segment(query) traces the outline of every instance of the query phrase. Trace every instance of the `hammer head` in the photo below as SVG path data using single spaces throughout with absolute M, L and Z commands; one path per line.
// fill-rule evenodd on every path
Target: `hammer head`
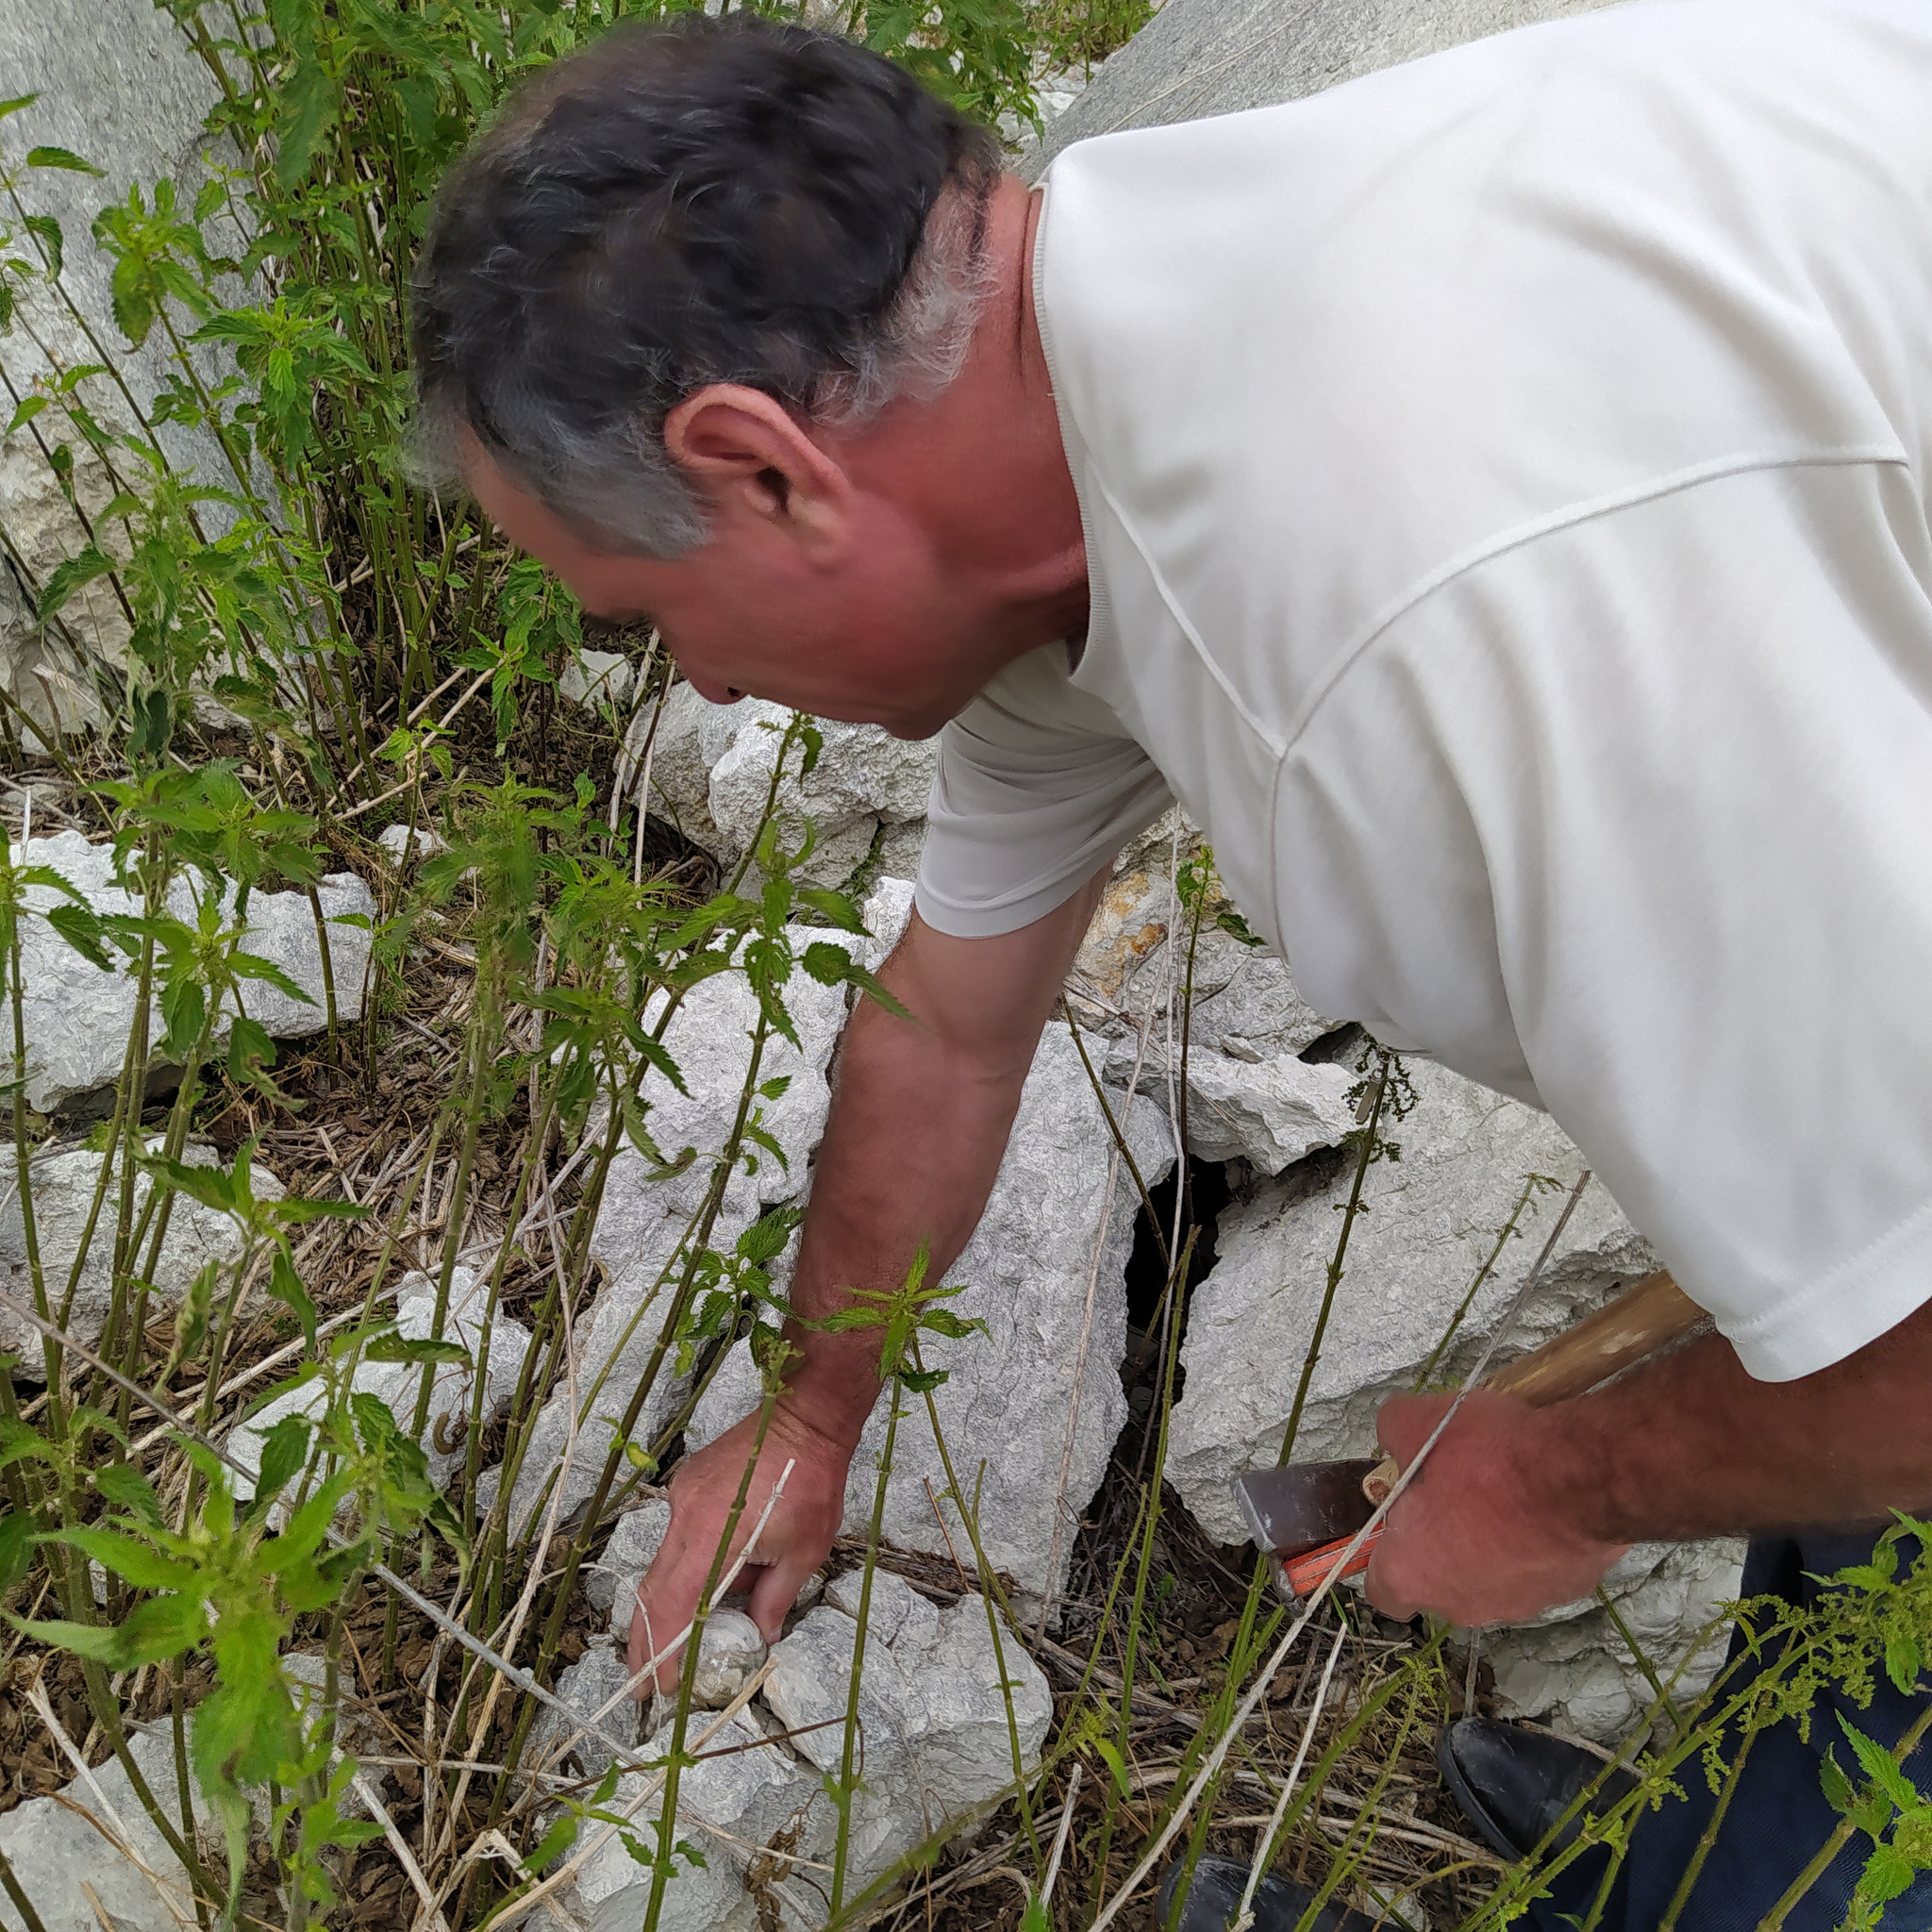
M 1230 1487 L 1257 1549 L 1287 1559 L 1353 1535 L 1370 1519 L 1374 1509 L 1364 1491 L 1364 1478 L 1380 1466 L 1374 1458 L 1293 1464 L 1248 1472 L 1235 1478 Z

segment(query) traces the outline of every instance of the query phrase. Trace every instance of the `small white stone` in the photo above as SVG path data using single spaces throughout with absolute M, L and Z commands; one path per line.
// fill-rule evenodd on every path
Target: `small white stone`
M 767 1645 L 750 1616 L 726 1607 L 712 1610 L 703 1632 L 692 1685 L 693 1703 L 706 1709 L 721 1709 L 738 1694 L 767 1658 Z

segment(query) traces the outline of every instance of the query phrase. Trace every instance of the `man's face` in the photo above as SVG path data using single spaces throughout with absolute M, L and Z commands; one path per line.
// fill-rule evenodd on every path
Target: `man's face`
M 509 540 L 558 576 L 591 615 L 609 621 L 650 620 L 690 683 L 715 704 L 753 695 L 828 718 L 878 724 L 899 738 L 928 737 L 970 700 L 1011 650 L 1000 648 L 992 612 L 974 612 L 963 586 L 953 584 L 912 522 L 879 496 L 863 498 L 855 508 L 856 540 L 832 560 L 817 558 L 758 521 L 722 515 L 703 545 L 673 562 L 603 554 L 591 548 L 540 501 L 514 485 L 474 445 L 466 477 L 477 501 Z

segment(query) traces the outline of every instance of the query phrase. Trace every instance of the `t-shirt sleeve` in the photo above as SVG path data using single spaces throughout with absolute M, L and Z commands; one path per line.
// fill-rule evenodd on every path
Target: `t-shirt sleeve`
M 1904 464 L 1846 461 L 1768 467 L 1681 489 L 1512 548 L 1430 594 L 1353 668 L 1324 737 L 1298 751 L 1293 808 L 1322 814 L 1302 872 L 1328 869 L 1327 904 L 1350 904 L 1348 976 L 1373 1008 L 1457 1069 L 1485 1078 L 1503 1054 L 1484 1033 L 1494 982 L 1536 1091 L 1631 1219 L 1760 1379 L 1803 1377 L 1856 1352 L 1932 1300 L 1932 607 L 1924 501 Z
M 992 937 L 1025 926 L 1060 905 L 1170 805 L 1171 793 L 1159 772 L 1105 705 L 1071 683 L 1064 646 L 1055 645 L 1022 658 L 987 687 L 943 731 L 916 889 L 916 905 L 924 922 L 955 937 Z

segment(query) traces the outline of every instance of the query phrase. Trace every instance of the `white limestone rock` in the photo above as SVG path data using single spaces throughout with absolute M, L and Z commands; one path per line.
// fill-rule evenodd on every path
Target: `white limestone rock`
M 747 1868 L 758 1853 L 794 1832 L 793 1853 L 815 1859 L 830 1840 L 831 1808 L 817 1775 L 769 1736 L 764 1718 L 754 1706 L 737 1714 L 709 1740 L 700 1761 L 685 1770 L 679 1783 L 675 1839 L 691 1845 L 705 1861 L 702 1865 L 681 1856 L 675 1858 L 658 1921 L 661 1932 L 761 1932 L 760 1898 L 791 1932 L 808 1932 L 824 1920 L 823 1902 L 781 1857 L 771 1874 L 760 1871 L 747 1887 Z M 651 1868 L 634 1859 L 621 1836 L 615 1836 L 590 1857 L 564 1895 L 574 1920 L 591 1932 L 635 1932 L 643 1918 L 652 1884 Z M 605 1810 L 632 1816 L 628 1830 L 645 1848 L 655 1849 L 661 1799 L 638 1800 L 656 1779 L 644 1774 L 625 1774 Z M 667 1723 L 643 1746 L 645 1757 L 660 1757 L 669 1752 L 673 1727 Z
M 1052 1697 L 1043 1675 L 1009 1627 L 1003 1627 L 996 1651 L 984 1600 L 974 1593 L 941 1610 L 891 1573 L 874 1570 L 858 1713 L 865 1784 L 854 1796 L 849 1849 L 851 1897 L 928 1839 L 973 1819 L 1036 1766 L 1052 1716 Z M 824 1604 L 810 1610 L 776 1647 L 764 1697 L 804 1757 L 822 1774 L 838 1776 L 845 1745 L 842 1719 L 847 1708 L 861 1573 L 851 1572 L 828 1584 Z M 1011 1727 L 1002 1680 L 1011 1688 Z
M 421 824 L 412 829 L 407 824 L 396 824 L 384 828 L 376 837 L 375 841 L 397 865 L 432 858 L 447 849 L 446 842 L 435 829 Z
M 7 121 L 7 152 L 16 159 L 37 144 L 67 148 L 102 169 L 101 176 L 46 168 L 21 171 L 26 211 L 55 219 L 63 230 L 65 261 L 59 291 L 30 277 L 15 278 L 18 311 L 13 327 L 0 335 L 0 365 L 15 396 L 25 397 L 58 369 L 102 363 L 96 341 L 111 355 L 116 375 L 83 377 L 77 394 L 110 434 L 136 429 L 121 384 L 148 414 L 175 365 L 166 333 L 157 326 L 141 348 L 132 348 L 114 323 L 110 289 L 113 258 L 92 243 L 89 227 L 101 206 L 170 177 L 181 210 L 191 209 L 210 165 L 236 167 L 243 160 L 228 142 L 210 142 L 202 125 L 221 96 L 214 78 L 173 20 L 144 0 L 0 0 L 0 46 L 6 47 L 8 94 L 39 96 Z M 92 667 L 123 664 L 128 627 L 108 581 L 85 587 L 47 627 L 38 624 L 10 570 L 0 569 L 0 678 L 37 721 L 68 728 L 101 718 Z M 65 443 L 75 456 L 74 483 L 81 506 L 94 520 L 116 488 L 99 458 L 51 407 L 35 419 L 33 428 L 0 441 L 0 526 L 39 588 L 60 560 L 78 554 L 90 537 L 63 496 L 37 442 Z M 234 490 L 234 476 L 208 429 L 169 421 L 155 433 L 183 480 Z M 235 374 L 227 347 L 206 342 L 189 352 L 199 376 L 212 389 Z M 204 229 L 212 254 L 241 257 L 246 241 L 224 213 Z M 220 503 L 203 503 L 199 514 L 219 532 L 231 514 Z M 110 552 L 125 549 L 125 539 L 112 523 L 94 525 Z M 69 300 L 92 327 L 93 342 L 73 317 Z M 36 251 L 23 235 L 15 251 L 36 260 Z
M 767 1646 L 756 1624 L 744 1612 L 720 1606 L 708 1618 L 699 1645 L 698 1661 L 692 1676 L 692 1702 L 697 1707 L 719 1710 L 730 1704 L 767 1658 Z
M 861 907 L 861 917 L 869 934 L 864 963 L 875 974 L 903 938 L 914 907 L 914 883 L 909 876 L 889 875 L 880 877 Z
M 565 1457 L 574 1406 L 568 1386 L 558 1386 L 540 1415 L 519 1475 L 510 1519 L 515 1534 L 527 1530 L 554 1476 L 561 1475 L 563 1518 L 591 1496 L 610 1445 L 613 1422 L 621 1419 L 653 1353 L 673 1296 L 689 1232 L 711 1182 L 714 1158 L 728 1139 L 750 1058 L 758 1002 L 741 975 L 732 972 L 704 981 L 691 991 L 666 1028 L 664 1043 L 689 1089 L 681 1094 L 655 1069 L 642 1081 L 649 1130 L 670 1162 L 690 1147 L 695 1156 L 681 1173 L 657 1179 L 641 1155 L 627 1147 L 612 1163 L 590 1251 L 609 1277 L 591 1308 L 578 1316 L 575 1452 Z M 771 1034 L 760 1060 L 759 1081 L 789 1080 L 781 1095 L 758 1103 L 758 1122 L 784 1151 L 784 1161 L 755 1149 L 730 1178 L 710 1244 L 725 1252 L 765 1210 L 788 1201 L 805 1185 L 808 1158 L 822 1134 L 831 1096 L 825 1072 L 845 1017 L 845 988 L 822 986 L 800 968 L 787 984 L 786 998 L 801 1046 Z M 672 1360 L 666 1359 L 630 1438 L 646 1450 L 683 1395 Z M 822 929 L 793 928 L 796 947 L 841 937 Z
M 627 1636 L 637 1585 L 654 1561 L 670 1524 L 669 1498 L 657 1494 L 619 1517 L 599 1561 L 589 1569 L 584 1593 L 592 1607 L 612 1611 L 612 1635 L 622 1643 Z
M 119 1075 L 135 1012 L 135 986 L 123 971 L 95 968 L 42 919 L 29 917 L 22 924 L 22 966 L 29 1067 L 25 1090 L 28 1106 L 41 1112 L 70 1112 L 103 1108 Z M 262 981 L 245 983 L 245 1010 L 275 1039 L 291 1039 L 325 1031 L 328 1017 L 321 949 L 313 911 L 305 893 L 290 891 L 252 894 L 244 950 L 276 964 L 308 997 L 301 1001 Z M 371 943 L 370 927 L 344 923 L 352 917 L 373 919 L 376 907 L 366 884 L 353 874 L 335 874 L 319 880 L 317 893 L 326 928 L 339 1023 L 358 1018 Z M 75 887 L 98 914 L 137 914 L 141 901 L 113 881 L 113 850 L 69 831 L 29 842 L 29 862 L 50 868 Z M 208 884 L 197 874 L 177 878 L 167 899 L 171 914 L 193 923 L 197 896 Z M 28 906 L 41 913 L 68 901 L 51 886 L 27 888 Z M 157 1056 L 149 1062 L 149 1090 L 165 1089 L 179 1072 Z M 160 1037 L 158 1002 L 151 1017 L 151 1037 Z
M 1188 1146 L 1193 1156 L 1208 1161 L 1247 1160 L 1259 1173 L 1272 1175 L 1319 1148 L 1339 1145 L 1356 1124 L 1350 1092 L 1358 1077 L 1346 1066 L 1307 1063 L 1285 1052 L 1254 1061 L 1191 1041 L 1186 1065 Z M 1151 1050 L 1139 1054 L 1138 1091 L 1164 1104 L 1169 1090 L 1169 1064 L 1165 1052 Z M 1132 1034 L 1112 1041 L 1106 1061 L 1108 1080 L 1124 1087 L 1135 1078 L 1138 1041 Z
M 635 685 L 636 669 L 628 655 L 582 646 L 563 666 L 558 678 L 558 692 L 566 701 L 593 709 L 607 705 L 622 708 L 628 701 Z
M 968 1247 L 944 1277 L 965 1292 L 943 1305 L 958 1317 L 985 1321 L 989 1333 L 921 1340 L 924 1363 L 950 1374 L 932 1396 L 958 1478 L 969 1490 L 980 1481 L 979 1526 L 989 1562 L 1036 1596 L 1063 1582 L 1081 1512 L 1095 1491 L 1126 1413 L 1119 1374 L 1125 1348 L 1126 1310 L 1124 1274 L 1140 1201 L 1123 1162 L 1108 1198 L 1112 1136 L 1066 1025 L 1045 1028 L 991 1199 Z M 973 1562 L 971 1541 L 954 1503 L 922 1398 L 909 1397 L 898 1431 L 885 1508 L 884 1534 L 894 1545 Z M 757 1405 L 758 1381 L 741 1343 L 732 1351 L 692 1417 L 687 1439 L 694 1448 L 713 1439 Z M 883 1393 L 852 1460 L 843 1525 L 856 1534 L 870 1523 L 889 1402 Z M 1168 1172 L 1174 1155 L 1165 1118 L 1152 1102 L 1137 1098 L 1126 1116 L 1125 1134 L 1150 1187 Z M 1054 1556 L 1056 1514 L 1061 1525 L 1057 1566 Z
M 724 841 L 708 808 L 709 765 L 722 751 L 707 757 L 704 741 L 714 716 L 728 709 L 708 704 L 688 682 L 679 681 L 665 695 L 661 705 L 641 706 L 625 731 L 625 749 L 631 761 L 642 760 L 648 741 L 650 760 L 649 812 L 671 823 L 689 841 L 715 858 L 721 855 Z
M 1371 1166 L 1338 1293 L 1294 1450 L 1298 1458 L 1360 1456 L 1374 1449 L 1375 1411 L 1386 1395 L 1407 1390 L 1432 1354 L 1533 1174 L 1559 1183 L 1532 1201 L 1436 1374 L 1444 1382 L 1459 1379 L 1502 1318 L 1584 1161 L 1549 1117 L 1423 1061 L 1407 1062 L 1417 1103 L 1407 1118 L 1384 1124 L 1402 1154 Z M 1167 1474 L 1191 1511 L 1221 1541 L 1239 1542 L 1246 1534 L 1227 1484 L 1241 1470 L 1274 1461 L 1319 1308 L 1352 1177 L 1352 1164 L 1342 1161 L 1316 1179 L 1297 1170 L 1262 1185 L 1219 1219 L 1217 1265 L 1194 1292 L 1181 1354 L 1187 1381 L 1174 1416 Z M 1598 1182 L 1591 1181 L 1499 1361 L 1539 1344 L 1657 1265 L 1656 1257 Z
M 1498 1711 L 1503 1715 L 1535 1719 L 1565 1732 L 1610 1746 L 1625 1739 L 1656 1700 L 1654 1689 L 1608 1614 L 1591 1598 L 1550 1611 L 1527 1625 L 1483 1630 L 1477 1639 L 1479 1653 L 1493 1670 Z M 1739 1594 L 1745 1546 L 1734 1540 L 1639 1547 L 1606 1578 L 1607 1589 L 1634 1639 L 1680 1709 L 1689 1709 L 1724 1663 L 1731 1626 L 1721 1607 Z
M 624 1655 L 608 1641 L 592 1640 L 581 1658 L 559 1674 L 554 1692 L 580 1724 L 591 1725 L 627 1748 L 635 1746 L 639 1725 L 640 1704 L 629 1694 L 629 1671 Z M 581 1733 L 558 1712 L 545 1706 L 534 1724 L 525 1762 L 556 1774 L 599 1779 L 615 1758 L 611 1746 L 593 1732 Z
M 757 836 L 783 733 L 792 714 L 784 707 L 750 698 L 729 706 L 712 706 L 686 683 L 673 689 L 658 718 L 652 757 L 653 809 L 669 817 L 688 838 L 729 866 L 739 861 Z M 778 795 L 778 815 L 792 844 L 806 817 L 816 825 L 818 844 L 800 874 L 814 883 L 838 886 L 866 858 L 881 827 L 913 836 L 896 840 L 887 869 L 903 870 L 915 851 L 938 756 L 937 741 L 908 741 L 894 739 L 880 727 L 820 720 L 824 747 L 812 774 L 800 778 L 795 756 Z M 638 753 L 650 721 L 647 709 L 632 727 Z
M 106 1156 L 72 1146 L 35 1158 L 28 1170 L 36 1231 L 48 1303 L 57 1309 L 91 1215 Z M 178 1306 L 196 1277 L 210 1261 L 231 1267 L 242 1255 L 242 1234 L 232 1220 L 177 1191 L 152 1276 L 147 1319 Z M 111 1303 L 111 1262 L 120 1168 L 118 1157 L 112 1163 L 108 1191 L 75 1291 L 67 1329 L 90 1347 L 100 1341 Z M 0 1275 L 8 1293 L 30 1307 L 34 1300 L 22 1210 L 9 1162 L 0 1187 Z M 0 1347 L 20 1357 L 14 1373 L 26 1379 L 41 1380 L 45 1365 L 40 1333 L 0 1307 Z M 286 1191 L 273 1173 L 258 1163 L 250 1171 L 257 1199 L 280 1200 Z M 188 1141 L 183 1147 L 183 1164 L 203 1167 L 218 1165 L 216 1151 L 205 1142 Z M 134 1191 L 137 1224 L 151 1195 L 154 1180 L 145 1173 L 137 1173 Z
M 441 1338 L 465 1347 L 469 1360 L 435 1364 L 428 1420 L 421 1441 L 435 1487 L 443 1488 L 466 1457 L 463 1441 L 474 1400 L 475 1364 L 484 1348 L 483 1327 L 488 1297 L 489 1274 L 459 1264 L 453 1272 Z M 490 1325 L 481 1416 L 486 1424 L 503 1412 L 512 1397 L 531 1340 L 529 1331 L 499 1309 Z M 252 1474 L 258 1471 L 262 1438 L 287 1414 L 318 1415 L 327 1401 L 324 1384 L 312 1381 L 275 1398 L 234 1428 L 227 1441 L 228 1452 Z M 375 1396 L 384 1404 L 406 1434 L 410 1432 L 424 1369 L 421 1363 L 361 1361 L 354 1372 L 353 1389 Z M 436 1286 L 431 1276 L 412 1271 L 398 1286 L 396 1329 L 408 1340 L 425 1340 L 432 1334 Z

